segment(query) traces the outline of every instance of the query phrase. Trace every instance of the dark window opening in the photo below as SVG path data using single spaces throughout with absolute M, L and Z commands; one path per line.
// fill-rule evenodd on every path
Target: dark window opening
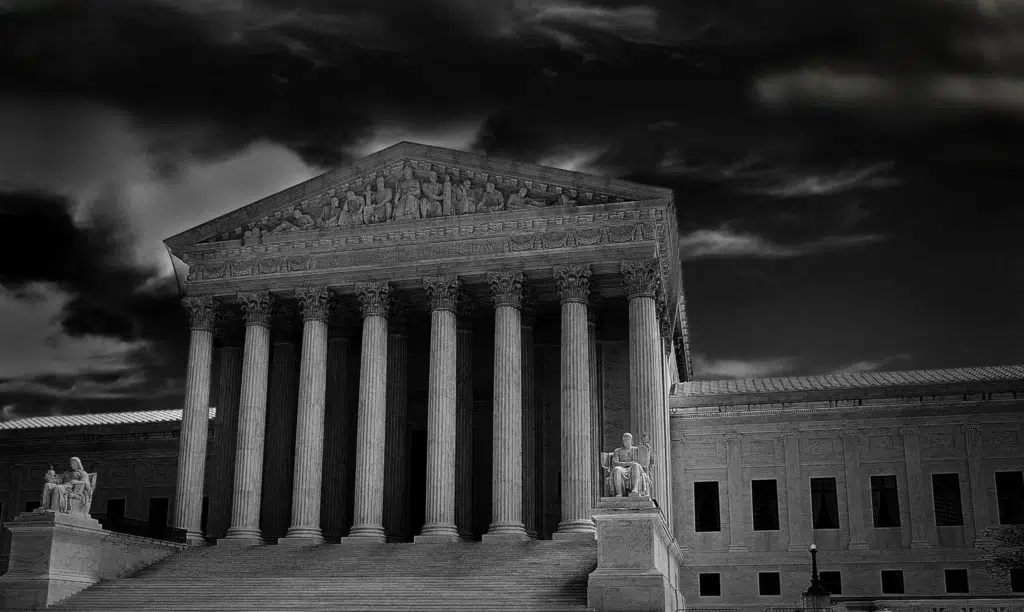
M 895 475 L 888 475 L 884 476 L 871 476 L 872 503 L 874 522 L 874 528 L 900 527 L 900 519 L 897 480 Z
M 754 531 L 773 530 L 779 530 L 778 498 L 777 493 L 777 480 L 751 480 L 753 520 L 753 527 Z
M 881 573 L 881 590 L 883 594 L 904 594 L 903 570 L 883 570 Z
M 822 586 L 824 588 L 832 595 L 842 595 L 842 588 L 841 575 L 839 571 L 821 571 L 819 574 L 819 579 Z
M 151 498 L 149 506 L 148 527 L 148 536 L 156 538 L 163 538 L 167 531 L 168 511 L 168 498 Z
M 960 526 L 964 525 L 961 501 L 961 497 L 958 473 L 950 474 L 932 474 L 932 480 L 935 517 L 937 526 Z
M 1010 590 L 1014 593 L 1024 593 L 1024 568 L 1019 568 L 1010 570 L 1010 583 L 1011 585 Z
M 839 529 L 839 517 L 837 491 L 836 478 L 829 477 L 827 478 L 811 478 L 812 525 L 814 529 Z
M 716 532 L 721 530 L 719 495 L 719 483 L 715 481 L 708 482 L 694 482 L 695 530 L 698 532 Z
M 698 575 L 699 583 L 699 595 L 702 597 L 721 596 L 721 582 L 719 573 L 702 573 Z
M 966 569 L 948 569 L 944 571 L 945 577 L 945 583 L 946 593 L 955 594 L 969 593 L 968 576 Z
M 781 594 L 781 587 L 780 574 L 777 572 L 760 572 L 758 576 L 759 595 L 766 596 L 773 596 Z
M 1024 524 L 1024 472 L 1018 471 L 1014 472 L 995 472 L 999 518 L 1000 524 L 1011 525 Z

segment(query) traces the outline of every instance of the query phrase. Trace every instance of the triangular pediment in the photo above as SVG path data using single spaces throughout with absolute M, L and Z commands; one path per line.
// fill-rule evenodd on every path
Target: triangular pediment
M 178 253 L 219 243 L 240 241 L 244 245 L 259 244 L 264 236 L 272 234 L 297 234 L 314 230 L 394 223 L 425 218 L 532 208 L 565 207 L 671 198 L 670 190 L 554 168 L 499 159 L 477 154 L 406 142 L 402 142 L 342 168 L 336 169 L 228 213 L 168 239 L 166 243 L 172 251 Z

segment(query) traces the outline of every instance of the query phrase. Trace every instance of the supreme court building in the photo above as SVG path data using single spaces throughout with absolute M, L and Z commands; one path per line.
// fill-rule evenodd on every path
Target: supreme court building
M 88 466 L 102 460 L 94 509 L 112 500 L 143 513 L 148 499 L 169 499 L 168 520 L 193 543 L 223 546 L 458 542 L 599 541 L 590 579 L 664 577 L 663 607 L 754 609 L 794 604 L 808 585 L 808 546 L 816 544 L 827 590 L 850 606 L 911 598 L 941 610 L 955 598 L 1011 598 L 1024 591 L 1024 573 L 1002 580 L 983 569 L 984 529 L 1024 523 L 1024 366 L 711 381 L 693 380 L 678 240 L 679 213 L 670 190 L 403 142 L 193 228 L 165 241 L 179 265 L 191 336 L 184 407 L 180 419 L 143 415 L 131 423 L 102 415 L 77 423 L 46 418 L 0 423 L 0 446 L 10 441 L 18 457 L 0 457 L 0 503 L 19 510 L 37 496 L 39 470 L 76 451 Z M 602 538 L 600 528 L 622 509 L 609 510 L 602 454 L 621 446 L 625 431 L 651 449 L 651 492 L 660 525 L 658 571 L 604 570 L 607 555 L 629 558 L 630 538 Z M 145 488 L 128 464 L 154 454 Z M 128 428 L 166 441 L 125 443 Z M 590 609 L 618 609 L 590 593 Z M 651 547 L 637 539 L 637 556 Z

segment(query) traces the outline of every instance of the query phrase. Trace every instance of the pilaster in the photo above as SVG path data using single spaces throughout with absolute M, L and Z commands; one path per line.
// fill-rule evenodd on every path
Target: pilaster
M 862 475 L 860 469 L 860 455 L 859 450 L 861 433 L 855 429 L 845 429 L 841 433 L 843 441 L 845 475 L 847 487 L 848 518 L 849 528 L 849 550 L 862 550 L 868 548 L 864 524 Z
M 786 478 L 787 509 L 789 533 L 788 551 L 805 551 L 811 543 L 808 536 L 808 515 L 804 510 L 804 480 L 800 463 L 800 434 L 798 430 L 792 429 L 786 429 L 782 434 L 784 445 Z
M 988 467 L 984 458 L 982 433 L 981 426 L 974 424 L 966 424 L 960 427 L 964 435 L 965 447 L 965 456 L 968 472 L 972 514 L 973 538 L 968 538 L 968 545 L 978 546 L 989 541 L 982 533 L 993 524 L 986 494 L 986 490 L 988 486 Z
M 898 430 L 903 439 L 904 454 L 908 487 L 908 496 L 910 504 L 911 531 L 912 537 L 911 548 L 927 548 L 933 545 L 929 536 L 929 531 L 936 536 L 935 529 L 929 530 L 926 510 L 927 499 L 925 495 L 920 455 L 919 433 L 917 427 L 902 427 Z
M 727 482 L 729 501 L 729 517 L 730 537 L 729 552 L 745 552 L 749 550 L 747 543 L 747 530 L 748 518 L 746 499 L 746 484 L 743 477 L 742 458 L 742 434 L 731 432 L 724 435 L 727 451 Z

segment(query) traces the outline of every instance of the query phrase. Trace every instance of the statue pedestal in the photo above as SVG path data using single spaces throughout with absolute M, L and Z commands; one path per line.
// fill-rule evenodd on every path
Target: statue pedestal
M 684 607 L 682 596 L 678 589 L 680 559 L 677 547 L 662 513 L 648 497 L 603 497 L 596 505 L 593 517 L 597 527 L 598 553 L 598 567 L 588 578 L 588 606 L 598 611 L 635 612 L 673 612 Z
M 42 608 L 56 603 L 90 586 L 100 580 L 119 577 L 135 571 L 186 547 L 182 545 L 104 531 L 99 522 L 87 515 L 76 515 L 44 511 L 22 513 L 4 526 L 12 532 L 9 572 L 0 577 L 0 610 Z

